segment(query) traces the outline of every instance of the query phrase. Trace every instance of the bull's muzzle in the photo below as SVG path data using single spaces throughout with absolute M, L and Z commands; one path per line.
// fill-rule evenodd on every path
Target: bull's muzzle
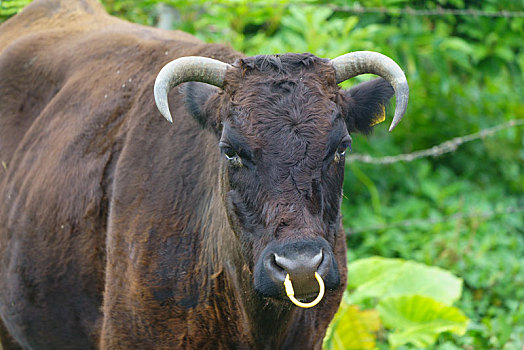
M 302 307 L 311 307 L 317 304 L 322 300 L 325 289 L 337 289 L 340 285 L 340 278 L 337 264 L 329 244 L 323 239 L 319 238 L 314 240 L 294 241 L 282 243 L 273 242 L 265 248 L 255 266 L 254 277 L 255 290 L 263 296 L 281 299 L 289 299 L 296 305 Z

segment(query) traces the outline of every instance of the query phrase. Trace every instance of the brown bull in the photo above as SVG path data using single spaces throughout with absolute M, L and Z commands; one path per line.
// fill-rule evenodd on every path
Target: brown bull
M 346 283 L 346 250 L 340 215 L 345 151 L 351 146 L 350 132 L 368 132 L 383 114 L 384 106 L 396 90 L 397 108 L 392 126 L 400 121 L 407 105 L 407 85 L 402 71 L 390 60 L 376 53 L 353 53 L 330 60 L 307 54 L 246 57 L 225 46 L 202 43 L 190 35 L 139 26 L 108 16 L 95 0 L 38 0 L 0 27 L 0 258 L 0 336 L 4 349 L 92 349 L 261 348 L 320 348 L 327 327 L 337 309 Z M 292 281 L 296 300 L 307 304 L 318 295 L 322 283 L 327 291 L 318 305 L 307 310 L 291 304 L 283 287 L 286 276 Z M 360 73 L 375 73 L 383 77 L 344 91 L 336 84 Z M 170 125 L 156 109 L 154 97 L 163 116 L 174 121 Z

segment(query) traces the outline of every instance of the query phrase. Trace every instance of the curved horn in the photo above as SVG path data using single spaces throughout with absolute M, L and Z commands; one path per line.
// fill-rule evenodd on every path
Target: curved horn
M 228 64 L 211 58 L 196 56 L 189 56 L 176 59 L 163 66 L 156 79 L 154 87 L 154 96 L 157 107 L 163 116 L 171 123 L 172 119 L 169 109 L 168 100 L 168 93 L 176 86 L 184 82 L 193 81 L 201 82 L 213 85 L 220 88 L 223 86 L 225 74 L 228 67 L 232 67 Z
M 337 83 L 339 83 L 355 76 L 368 73 L 379 75 L 390 83 L 394 89 L 396 97 L 396 108 L 393 120 L 389 129 L 391 132 L 401 120 L 406 111 L 409 94 L 409 89 L 406 78 L 401 68 L 390 58 L 380 53 L 368 51 L 358 51 L 356 52 L 348 53 L 330 60 L 335 70 Z

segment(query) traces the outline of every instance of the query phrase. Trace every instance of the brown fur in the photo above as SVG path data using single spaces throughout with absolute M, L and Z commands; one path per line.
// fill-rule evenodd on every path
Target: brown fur
M 0 27 L 0 217 L 0 335 L 4 348 L 61 349 L 285 348 L 320 348 L 325 331 L 339 304 L 345 286 L 346 246 L 340 218 L 340 197 L 344 165 L 331 165 L 323 159 L 331 130 L 337 125 L 342 130 L 367 131 L 366 116 L 352 117 L 355 92 L 341 92 L 335 84 L 333 69 L 323 60 L 304 55 L 305 66 L 297 73 L 292 66 L 280 75 L 256 66 L 260 60 L 241 59 L 242 55 L 223 45 L 205 44 L 188 34 L 139 26 L 108 16 L 95 0 L 37 0 Z M 340 284 L 328 291 L 322 302 L 311 310 L 298 309 L 284 299 L 260 297 L 253 288 L 253 271 L 256 259 L 270 242 L 320 236 L 330 243 L 340 271 Z M 170 126 L 156 110 L 152 94 L 155 75 L 169 60 L 186 55 L 206 56 L 237 64 L 228 74 L 225 88 L 209 98 L 202 107 L 203 129 L 190 116 L 177 89 L 169 96 L 175 123 Z M 280 155 L 259 173 L 257 182 L 247 173 L 234 173 L 221 156 L 217 142 L 227 122 L 239 129 L 263 161 L 270 154 Z M 372 114 L 391 97 L 389 85 L 380 86 L 383 96 L 363 91 Z M 279 129 L 296 130 L 298 137 L 278 139 Z M 259 240 L 242 236 L 247 228 L 260 233 Z M 279 101 L 274 97 L 288 92 L 297 98 Z M 236 187 L 244 182 L 246 189 Z

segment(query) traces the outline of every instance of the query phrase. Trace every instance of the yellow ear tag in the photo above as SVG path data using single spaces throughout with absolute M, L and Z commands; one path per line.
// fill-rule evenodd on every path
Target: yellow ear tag
M 385 112 L 385 107 L 383 104 L 382 109 L 382 113 L 376 116 L 375 117 L 370 125 L 370 126 L 374 126 L 384 121 L 386 117 Z

